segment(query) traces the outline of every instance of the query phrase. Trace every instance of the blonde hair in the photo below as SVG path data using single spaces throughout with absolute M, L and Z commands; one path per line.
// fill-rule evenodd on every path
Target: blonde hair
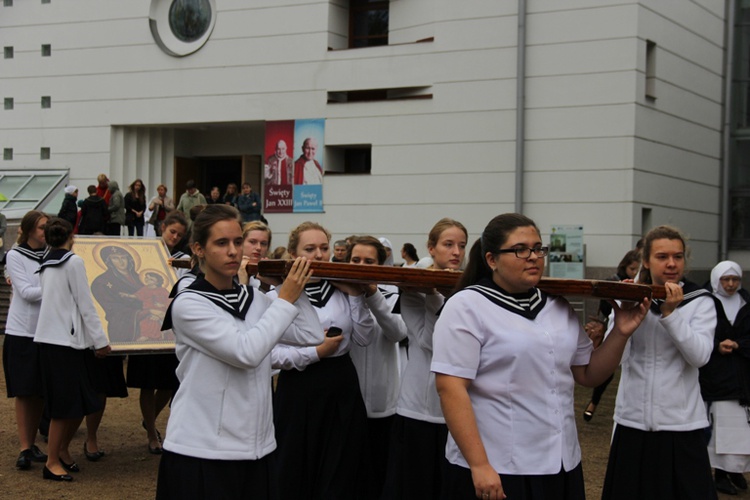
M 247 237 L 250 232 L 255 231 L 263 231 L 267 233 L 268 237 L 268 248 L 272 247 L 271 246 L 272 236 L 272 232 L 270 228 L 264 223 L 260 221 L 251 221 L 243 224 L 243 240 Z
M 318 230 L 324 233 L 329 243 L 331 238 L 331 233 L 322 226 L 316 222 L 306 221 L 299 225 L 290 232 L 287 248 L 288 252 L 292 255 L 297 255 L 297 247 L 302 233 L 309 230 Z
M 468 232 L 463 224 L 451 218 L 443 218 L 436 223 L 428 234 L 428 238 L 427 245 L 428 249 L 436 246 L 441 234 L 446 230 L 452 227 L 456 227 L 463 231 L 468 241 Z

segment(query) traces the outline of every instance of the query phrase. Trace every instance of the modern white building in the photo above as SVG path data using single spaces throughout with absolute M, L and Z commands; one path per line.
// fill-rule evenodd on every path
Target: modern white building
M 749 162 L 734 159 L 732 151 L 743 151 L 742 126 L 748 119 L 747 64 L 744 31 L 748 0 L 176 0 L 4 0 L 0 10 L 0 40 L 5 52 L 0 62 L 0 88 L 5 105 L 0 114 L 1 170 L 62 171 L 83 192 L 102 171 L 124 186 L 141 177 L 152 196 L 161 182 L 178 198 L 187 179 L 194 178 L 204 193 L 212 186 L 247 180 L 261 191 L 269 121 L 325 119 L 323 213 L 268 213 L 277 246 L 285 243 L 285 234 L 301 221 L 313 219 L 332 230 L 335 240 L 354 233 L 388 237 L 397 249 L 412 241 L 423 256 L 427 232 L 438 219 L 449 216 L 466 224 L 472 241 L 495 214 L 518 210 L 535 219 L 547 239 L 552 225 L 583 225 L 589 277 L 610 271 L 648 228 L 665 223 L 680 227 L 691 237 L 694 270 L 707 270 L 728 256 L 750 269 L 750 228 L 745 229 L 744 186 L 750 187 Z M 301 142 L 289 156 L 299 157 Z M 731 86 L 733 70 L 739 84 Z

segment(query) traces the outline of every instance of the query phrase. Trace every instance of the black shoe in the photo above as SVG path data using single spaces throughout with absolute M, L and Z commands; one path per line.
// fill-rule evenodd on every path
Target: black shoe
M 60 460 L 59 459 L 60 463 L 63 467 L 63 468 L 69 472 L 80 472 L 80 469 L 76 462 L 73 462 L 69 464 L 64 462 L 61 458 Z
M 155 429 L 155 430 L 159 443 L 162 443 L 162 437 L 158 429 Z M 142 420 L 142 426 L 144 430 L 147 430 L 147 428 L 145 424 L 145 420 Z
M 31 460 L 34 462 L 42 463 L 47 461 L 48 456 L 41 451 L 36 445 L 33 445 L 30 450 L 31 452 Z
M 155 447 L 152 448 L 149 443 L 148 448 L 149 454 L 160 455 L 163 453 L 163 449 L 160 447 L 159 446 Z
M 43 479 L 58 481 L 63 482 L 69 482 L 73 480 L 73 477 L 67 474 L 63 474 L 59 475 L 55 474 L 49 470 L 45 465 L 43 471 Z
M 724 476 L 715 481 L 715 486 L 717 491 L 730 495 L 737 495 L 738 492 L 734 485 L 730 482 L 728 477 Z
M 18 470 L 27 470 L 30 468 L 32 460 L 32 453 L 30 448 L 25 450 L 21 451 L 18 457 L 15 465 Z
M 737 489 L 744 490 L 748 490 L 748 484 L 743 474 L 741 473 L 728 473 L 728 476 L 731 482 Z
M 83 449 L 86 459 L 90 461 L 95 462 L 102 458 L 105 454 L 106 453 L 100 450 L 96 452 L 90 453 L 87 448 L 87 445 L 84 441 L 83 448 Z
M 587 406 L 583 413 L 583 419 L 587 422 L 591 421 L 594 415 L 595 409 L 596 411 L 596 405 L 592 402 L 594 401 L 590 401 Z M 591 408 L 593 409 L 588 409 Z

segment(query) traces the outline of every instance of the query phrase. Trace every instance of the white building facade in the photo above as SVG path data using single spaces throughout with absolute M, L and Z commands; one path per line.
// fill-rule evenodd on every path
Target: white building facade
M 579 224 L 584 227 L 589 277 L 610 270 L 647 230 L 658 224 L 674 224 L 691 237 L 692 267 L 704 271 L 728 256 L 750 269 L 750 254 L 732 243 L 728 191 L 729 149 L 727 98 L 728 38 L 732 35 L 735 3 L 718 0 L 387 0 L 358 18 L 362 2 L 345 0 L 7 0 L 0 7 L 0 36 L 5 56 L 0 62 L 0 86 L 6 105 L 0 116 L 1 169 L 68 169 L 70 182 L 83 191 L 102 172 L 124 187 L 141 177 L 152 195 L 162 182 L 177 199 L 187 178 L 195 178 L 203 192 L 231 177 L 250 182 L 261 192 L 266 122 L 325 118 L 324 213 L 267 214 L 277 245 L 284 245 L 288 231 L 303 220 L 317 220 L 332 231 L 335 240 L 354 233 L 389 237 L 397 253 L 403 243 L 413 242 L 423 257 L 427 232 L 438 219 L 449 216 L 467 225 L 471 243 L 494 215 L 518 210 L 534 219 L 547 239 L 552 225 Z M 209 30 L 196 40 L 181 42 L 169 33 L 168 10 L 178 4 L 211 7 Z M 382 10 L 387 10 L 386 38 L 364 36 L 356 27 L 363 18 L 383 23 Z M 367 165 L 347 164 L 349 150 L 366 151 Z

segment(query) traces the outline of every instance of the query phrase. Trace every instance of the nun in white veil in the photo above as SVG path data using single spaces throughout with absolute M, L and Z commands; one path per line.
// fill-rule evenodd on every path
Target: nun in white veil
M 750 471 L 750 307 L 746 307 L 750 299 L 750 294 L 741 287 L 742 269 L 735 261 L 722 261 L 712 270 L 710 280 L 711 290 L 717 300 L 717 326 L 712 354 L 709 363 L 701 369 L 701 385 L 702 395 L 707 404 L 712 431 L 708 449 L 711 466 L 715 468 L 715 480 L 717 491 L 729 494 L 737 494 L 737 489 L 747 489 L 747 483 L 742 473 Z

